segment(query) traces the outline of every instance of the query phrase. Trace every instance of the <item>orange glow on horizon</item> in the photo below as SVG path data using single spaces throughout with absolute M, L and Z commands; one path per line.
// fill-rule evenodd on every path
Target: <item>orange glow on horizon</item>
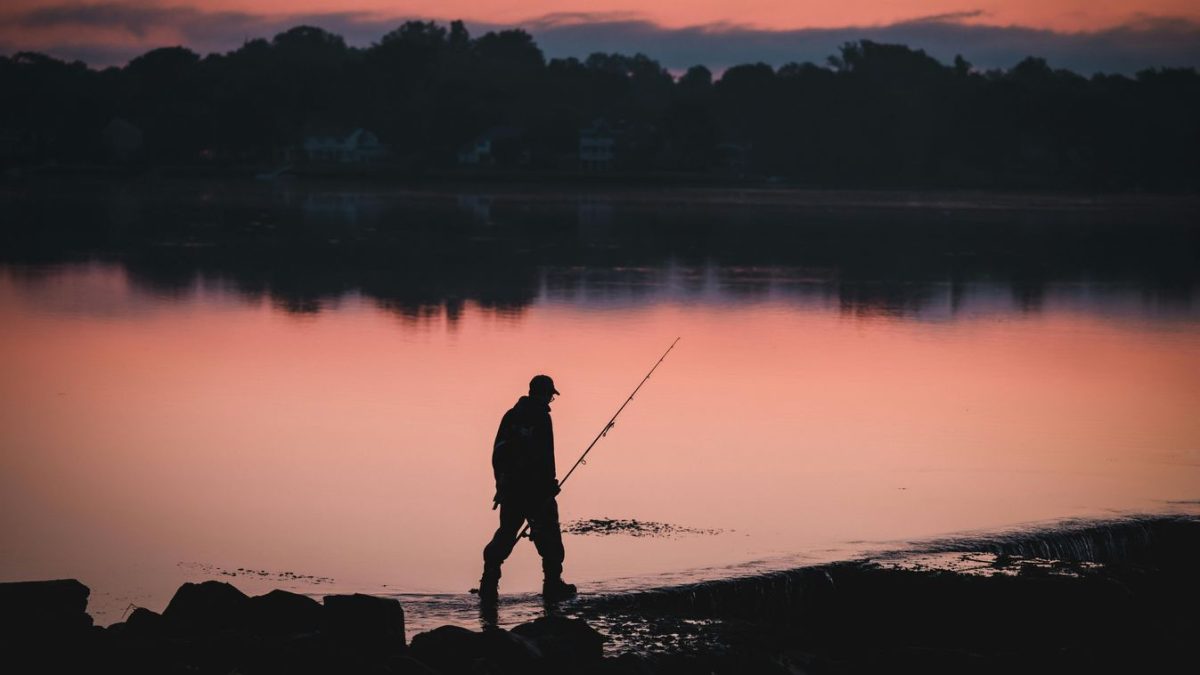
M 725 0 L 669 1 L 647 6 L 631 0 L 556 1 L 550 0 L 522 0 L 499 2 L 407 0 L 293 0 L 144 0 L 130 4 L 116 0 L 10 0 L 0 7 L 0 53 L 45 52 L 66 60 L 82 59 L 95 67 L 124 64 L 133 56 L 158 47 L 185 46 L 201 54 L 228 52 L 250 38 L 269 38 L 293 25 L 313 24 L 345 36 L 356 46 L 365 46 L 407 20 L 432 20 L 444 24 L 463 18 L 474 35 L 496 28 L 522 28 L 538 35 L 563 24 L 615 22 L 595 44 L 578 43 L 581 54 L 601 50 L 626 50 L 606 42 L 627 34 L 620 22 L 642 22 L 628 35 L 646 34 L 646 28 L 668 30 L 700 28 L 715 32 L 719 42 L 721 30 L 779 31 L 813 29 L 879 29 L 935 19 L 945 24 L 982 25 L 1047 31 L 1042 40 L 1121 27 L 1124 49 L 1140 40 L 1148 49 L 1169 34 L 1183 40 L 1200 25 L 1200 6 L 1192 0 L 1141 0 L 1119 4 L 1097 4 L 1083 0 L 1028 0 L 969 2 L 946 0 L 895 2 L 884 0 L 847 0 L 843 2 L 748 0 L 734 4 Z M 652 47 L 636 48 L 663 62 L 671 56 Z M 757 59 L 752 48 L 738 58 L 748 63 Z M 836 47 L 832 42 L 825 53 L 807 57 L 821 59 Z M 1149 57 L 1145 65 L 1190 65 L 1163 64 Z M 1032 34 L 1014 35 L 1016 43 Z
M 72 45 L 82 40 L 92 44 L 148 47 L 188 43 L 185 27 L 200 17 L 213 17 L 223 13 L 278 20 L 319 21 L 321 14 L 340 14 L 348 18 L 385 23 L 389 20 L 427 19 L 447 22 L 457 18 L 476 23 L 523 27 L 536 32 L 538 25 L 595 20 L 645 21 L 667 28 L 706 26 L 782 30 L 809 28 L 874 27 L 935 17 L 969 24 L 1019 26 L 1063 32 L 1094 31 L 1121 25 L 1135 25 L 1155 17 L 1200 21 L 1200 5 L 1191 0 L 1140 0 L 1122 3 L 1096 3 L 1085 0 L 1016 0 L 973 2 L 958 0 L 927 0 L 899 3 L 882 0 L 847 0 L 838 3 L 754 0 L 732 3 L 727 0 L 698 0 L 645 3 L 623 0 L 560 2 L 556 0 L 517 0 L 493 1 L 461 0 L 233 0 L 146 0 L 128 5 L 87 0 L 10 0 L 0 12 L 0 44 L 23 49 L 49 45 Z M 48 7 L 52 11 L 99 6 L 133 7 L 120 20 L 97 23 L 95 18 L 31 25 L 5 19 Z M 232 38 L 271 37 L 267 35 L 237 35 Z M 171 14 L 179 9 L 193 14 Z
M 1192 0 L 1138 0 L 1116 3 L 1099 3 L 1089 0 L 987 0 L 978 3 L 959 0 L 918 0 L 898 3 L 888 0 L 847 0 L 837 3 L 795 0 L 670 0 L 648 3 L 629 0 L 399 0 L 209 0 L 202 3 L 186 0 L 151 0 L 144 4 L 169 7 L 194 6 L 210 11 L 225 11 L 280 15 L 292 15 L 343 12 L 365 12 L 385 17 L 424 17 L 448 20 L 457 18 L 482 22 L 521 25 L 549 16 L 591 15 L 616 19 L 640 18 L 668 27 L 726 24 L 778 30 L 812 27 L 874 26 L 938 16 L 972 15 L 965 21 L 993 25 L 1019 25 L 1063 31 L 1095 30 L 1132 21 L 1144 16 L 1200 18 L 1200 7 Z M 90 3 L 60 0 L 63 5 Z M 17 4 L 46 5 L 18 0 Z

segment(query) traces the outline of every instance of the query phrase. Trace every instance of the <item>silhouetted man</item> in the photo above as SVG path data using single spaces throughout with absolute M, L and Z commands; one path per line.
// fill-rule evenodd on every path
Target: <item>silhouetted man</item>
M 559 525 L 558 507 L 555 498 L 559 491 L 556 475 L 553 436 L 549 404 L 558 394 L 551 377 L 537 374 L 530 382 L 528 396 L 522 396 L 502 418 L 494 443 L 492 461 L 497 488 L 494 500 L 500 507 L 498 528 L 483 553 L 484 567 L 479 593 L 483 602 L 497 601 L 501 566 L 516 545 L 518 533 L 527 520 L 530 526 L 530 537 L 542 559 L 544 576 L 543 597 L 548 602 L 575 595 L 576 586 L 563 582 L 561 576 L 564 551 Z

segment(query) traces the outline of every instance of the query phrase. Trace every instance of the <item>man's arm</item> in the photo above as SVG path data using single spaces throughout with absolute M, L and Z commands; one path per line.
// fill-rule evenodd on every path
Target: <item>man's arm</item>
M 552 421 L 550 415 L 546 413 L 542 422 L 542 437 L 541 441 L 542 453 L 540 472 L 541 472 L 541 480 L 545 481 L 545 488 L 552 497 L 560 492 L 556 476 L 556 470 L 555 453 Z
M 552 420 L 547 413 L 546 420 L 546 429 L 548 441 L 547 442 L 548 448 L 547 452 L 549 468 L 549 475 L 557 484 L 556 473 L 556 465 L 554 439 Z
M 493 471 L 496 487 L 493 503 L 493 510 L 504 499 L 508 484 L 508 476 L 512 466 L 512 454 L 513 450 L 511 432 L 511 410 L 503 416 L 498 428 L 493 446 L 492 461 Z
M 510 432 L 509 434 L 511 410 L 503 416 L 496 433 L 493 446 L 492 463 L 494 474 L 497 480 L 510 469 L 511 461 Z

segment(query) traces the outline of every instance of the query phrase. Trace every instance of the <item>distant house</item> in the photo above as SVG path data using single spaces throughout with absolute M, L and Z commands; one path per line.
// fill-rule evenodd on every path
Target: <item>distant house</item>
M 485 166 L 498 164 L 524 163 L 528 158 L 528 153 L 522 146 L 524 130 L 514 127 L 497 126 L 489 129 L 461 147 L 457 154 L 458 164 L 466 166 Z
M 616 157 L 616 132 L 603 120 L 596 120 L 590 126 L 580 130 L 579 137 L 579 160 L 581 169 L 591 171 L 607 170 L 612 168 Z
M 388 152 L 387 148 L 381 144 L 377 136 L 372 132 L 359 128 L 344 137 L 330 136 L 310 136 L 303 142 L 303 152 L 306 159 L 316 162 L 365 163 L 378 160 L 387 156 Z

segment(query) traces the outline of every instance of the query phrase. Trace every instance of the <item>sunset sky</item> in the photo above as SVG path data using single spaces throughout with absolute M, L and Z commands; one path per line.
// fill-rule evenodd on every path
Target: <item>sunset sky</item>
M 555 0 L 192 0 L 7 0 L 0 12 L 0 51 L 38 50 L 99 65 L 119 64 L 152 47 L 183 44 L 203 53 L 234 49 L 246 38 L 267 37 L 298 23 L 316 24 L 343 35 L 352 44 L 365 46 L 406 19 L 465 20 L 474 34 L 509 26 L 529 29 L 549 56 L 584 56 L 593 51 L 645 52 L 673 68 L 699 63 L 717 67 L 747 61 L 821 60 L 845 40 L 864 38 L 908 43 L 947 59 L 960 52 L 982 67 L 1003 67 L 1030 53 L 1046 56 L 1055 64 L 1082 70 L 1130 71 L 1149 66 L 1200 64 L 1200 4 L 1192 0 L 1137 0 L 1129 2 L 1098 2 L 1083 0 L 930 0 L 907 2 L 884 0 L 845 0 L 836 3 L 795 0 L 679 0 L 649 3 L 632 0 L 559 1 Z

